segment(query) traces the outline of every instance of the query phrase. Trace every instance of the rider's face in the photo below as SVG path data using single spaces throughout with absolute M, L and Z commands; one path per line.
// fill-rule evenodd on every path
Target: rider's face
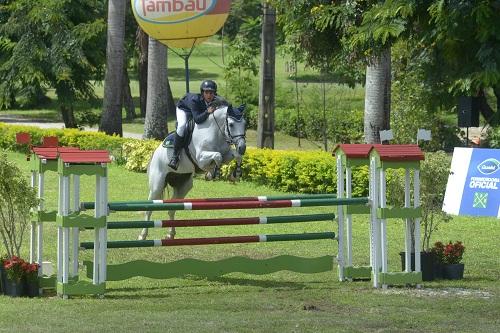
M 206 102 L 209 103 L 213 101 L 215 95 L 214 91 L 208 90 L 204 90 L 203 93 L 203 97 Z

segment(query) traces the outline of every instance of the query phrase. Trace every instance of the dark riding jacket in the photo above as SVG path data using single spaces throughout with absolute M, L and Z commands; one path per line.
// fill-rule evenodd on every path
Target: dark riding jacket
M 209 105 L 206 103 L 201 94 L 187 93 L 184 97 L 179 100 L 177 104 L 177 108 L 191 114 L 194 119 L 195 123 L 200 124 L 204 122 L 208 118 L 209 114 L 207 110 Z M 216 95 L 212 104 L 222 104 L 227 103 L 222 97 Z

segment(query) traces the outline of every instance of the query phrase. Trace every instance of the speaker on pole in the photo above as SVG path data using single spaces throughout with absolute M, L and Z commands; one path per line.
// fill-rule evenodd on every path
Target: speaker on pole
M 460 96 L 458 104 L 458 127 L 479 127 L 479 97 L 464 96 Z

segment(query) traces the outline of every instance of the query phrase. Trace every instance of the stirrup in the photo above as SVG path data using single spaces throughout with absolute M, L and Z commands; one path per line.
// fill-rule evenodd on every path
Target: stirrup
M 178 169 L 179 159 L 179 157 L 177 156 L 172 156 L 172 157 L 169 162 L 168 165 L 171 169 L 176 170 Z

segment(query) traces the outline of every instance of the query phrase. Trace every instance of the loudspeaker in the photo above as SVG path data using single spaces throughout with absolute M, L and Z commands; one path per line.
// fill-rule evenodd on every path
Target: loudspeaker
M 479 127 L 479 97 L 464 96 L 460 96 L 458 104 L 458 127 Z

